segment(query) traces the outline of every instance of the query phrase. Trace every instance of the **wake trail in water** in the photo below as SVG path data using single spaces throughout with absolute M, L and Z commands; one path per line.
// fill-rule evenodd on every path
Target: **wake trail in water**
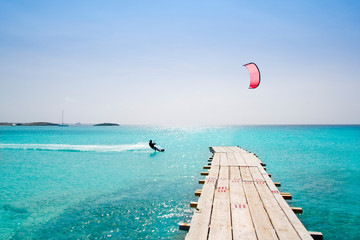
M 150 150 L 147 143 L 138 143 L 136 144 L 110 145 L 80 145 L 58 144 L 0 144 L 0 149 L 26 150 L 54 151 L 64 151 L 87 152 L 112 152 L 135 151 L 143 151 Z

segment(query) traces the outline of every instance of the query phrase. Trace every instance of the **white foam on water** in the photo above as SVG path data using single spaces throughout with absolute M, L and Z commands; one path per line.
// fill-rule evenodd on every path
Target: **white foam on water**
M 136 144 L 113 145 L 80 145 L 58 144 L 0 144 L 0 149 L 4 149 L 27 150 L 34 150 L 55 151 L 68 151 L 91 152 L 113 152 L 134 151 L 149 150 L 149 147 L 147 143 L 138 143 Z

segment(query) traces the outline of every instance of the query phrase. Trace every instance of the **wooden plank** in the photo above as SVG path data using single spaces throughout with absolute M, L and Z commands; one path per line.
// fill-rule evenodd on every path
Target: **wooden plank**
M 273 194 L 278 203 L 294 228 L 297 232 L 301 239 L 312 240 L 311 236 L 304 226 L 293 211 L 291 209 L 284 198 L 281 196 L 279 191 L 269 176 L 265 175 L 263 175 L 264 180 L 265 179 L 270 190 Z
M 246 151 L 237 146 L 231 146 L 231 149 L 235 152 L 246 152 Z
M 252 160 L 254 159 L 250 158 L 249 159 L 249 155 L 248 153 L 246 154 L 241 153 L 242 158 L 243 158 L 246 163 L 247 166 L 257 166 L 257 163 Z
M 259 166 L 261 162 L 257 157 L 250 153 L 244 154 L 242 152 L 241 156 L 242 155 L 249 167 L 250 166 Z
M 253 182 L 253 179 L 249 170 L 249 167 L 247 166 L 243 167 L 240 167 L 240 172 L 242 181 L 245 182 Z
M 210 220 L 211 212 L 213 201 L 215 188 L 217 181 L 219 170 L 219 166 L 213 166 L 209 171 L 209 175 L 206 179 L 204 186 L 203 186 L 201 195 L 198 201 L 197 209 L 194 213 L 192 218 L 190 230 L 186 236 L 186 239 L 191 240 L 198 240 L 207 239 Z
M 239 152 L 240 150 L 241 149 L 237 146 L 233 146 L 232 148 L 234 152 Z
M 237 163 L 233 152 L 230 152 L 226 153 L 227 158 L 228 162 L 227 161 L 228 165 L 229 166 L 237 166 Z
M 212 147 L 212 148 L 214 152 L 213 153 L 219 152 L 218 147 L 214 146 L 216 147 Z
M 216 153 L 220 153 L 221 151 L 220 147 L 216 146 L 217 147 L 213 147 L 213 148 L 215 152 Z
M 220 153 L 220 166 L 228 166 L 228 160 L 225 152 L 221 152 L 223 153 Z
M 226 153 L 231 152 L 230 148 L 226 146 L 223 146 L 222 148 L 224 153 L 225 152 Z
M 253 225 L 252 220 L 249 209 L 246 199 L 241 177 L 240 175 L 240 171 L 239 167 L 230 167 L 230 183 L 229 181 L 230 189 L 230 196 L 231 212 L 233 232 L 233 240 L 242 239 L 257 239 L 254 226 Z
M 241 152 L 241 149 L 237 146 L 233 146 L 232 148 L 234 152 Z
M 228 151 L 226 152 L 231 153 L 229 152 L 233 153 L 237 151 L 236 150 L 235 148 L 237 147 L 229 146 L 227 147 L 226 147 Z
M 221 166 L 220 169 L 218 181 L 217 188 L 215 192 L 213 207 L 213 211 L 211 217 L 211 222 L 209 235 L 209 239 L 216 239 L 214 240 L 223 239 L 232 239 L 231 224 L 230 206 L 229 197 L 229 167 L 225 166 Z
M 218 146 L 217 148 L 219 153 L 223 153 L 224 151 L 223 147 L 222 146 Z
M 240 167 L 241 174 L 243 181 L 243 185 L 245 192 L 245 194 L 248 204 L 251 215 L 258 239 L 263 240 L 278 239 L 274 229 L 267 214 L 265 210 L 262 202 L 259 196 L 253 180 L 250 172 L 248 167 Z
M 247 166 L 247 164 L 242 156 L 240 152 L 236 153 L 234 153 L 234 156 L 239 167 L 240 166 Z
M 221 146 L 222 147 L 219 147 L 221 153 L 226 153 L 227 151 L 225 147 Z
M 243 149 L 239 147 L 238 146 L 238 151 L 242 153 L 250 153 L 244 149 Z
M 275 230 L 277 235 L 278 235 L 279 239 L 300 239 L 292 225 L 282 210 L 282 209 L 274 197 L 267 185 L 265 180 L 257 167 L 250 167 L 249 169 L 252 176 L 255 181 L 255 185 L 258 191 L 260 197 L 267 213 Z
M 251 154 L 250 153 L 250 157 L 254 159 L 255 162 L 256 160 L 256 163 L 260 165 L 261 167 L 262 165 L 261 164 L 262 162 L 258 157 L 257 155 Z
M 220 153 L 215 153 L 213 159 L 211 163 L 211 166 L 219 166 L 220 164 Z
M 268 176 L 269 175 L 264 168 L 260 165 L 259 167 L 258 165 L 258 168 L 261 174 L 263 175 L 267 175 Z

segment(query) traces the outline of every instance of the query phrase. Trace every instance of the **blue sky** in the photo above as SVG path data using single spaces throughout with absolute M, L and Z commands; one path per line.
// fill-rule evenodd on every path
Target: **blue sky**
M 122 124 L 168 124 L 172 125 L 201 124 L 360 124 L 359 70 L 360 60 L 360 3 L 355 1 L 144 1 L 10 1 L 0 0 L 0 122 L 60 121 L 61 113 L 64 108 L 66 122 L 77 123 L 116 122 Z M 248 90 L 249 76 L 243 64 L 256 61 L 260 69 L 263 81 L 256 90 Z

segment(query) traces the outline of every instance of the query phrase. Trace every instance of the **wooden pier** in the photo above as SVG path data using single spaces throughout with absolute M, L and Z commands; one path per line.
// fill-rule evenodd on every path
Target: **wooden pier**
M 204 184 L 201 190 L 196 190 L 195 195 L 199 197 L 198 202 L 192 202 L 191 205 L 195 210 L 192 220 L 189 226 L 189 231 L 186 237 L 187 240 L 216 239 L 262 239 L 266 240 L 275 239 L 287 239 L 292 240 L 299 239 L 321 239 L 323 235 L 317 238 L 315 233 L 308 232 L 304 226 L 294 213 L 294 211 L 300 212 L 300 208 L 291 208 L 284 199 L 292 196 L 287 193 L 280 193 L 275 184 L 264 169 L 265 164 L 260 161 L 255 154 L 246 151 L 238 147 L 210 147 L 213 155 L 209 160 L 209 165 L 203 168 L 209 170 L 200 174 L 206 176 L 205 180 L 198 182 Z

